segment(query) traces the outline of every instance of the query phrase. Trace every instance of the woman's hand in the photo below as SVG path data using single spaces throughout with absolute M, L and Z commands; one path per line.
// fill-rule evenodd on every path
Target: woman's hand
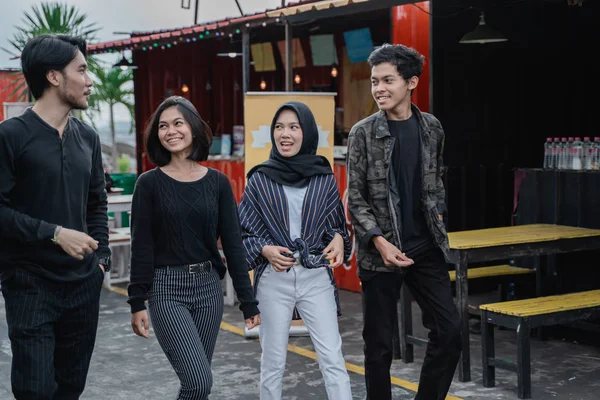
M 276 272 L 281 272 L 287 270 L 293 266 L 296 260 L 292 256 L 292 252 L 288 249 L 284 247 L 278 246 L 268 246 L 263 247 L 261 251 L 261 255 L 265 257 L 273 267 Z M 288 256 L 282 254 L 284 254 L 290 255 Z
M 146 338 L 150 337 L 149 336 L 149 323 L 147 310 L 143 310 L 132 314 L 131 321 L 131 325 L 134 333 L 139 336 Z
M 334 237 L 329 244 L 323 251 L 323 253 L 328 255 L 324 258 L 330 261 L 330 267 L 335 268 L 339 266 L 343 263 L 344 255 L 344 244 L 342 236 L 337 232 Z
M 245 324 L 246 328 L 250 330 L 254 328 L 259 325 L 260 325 L 261 321 L 260 314 L 258 314 L 246 320 L 245 319 Z

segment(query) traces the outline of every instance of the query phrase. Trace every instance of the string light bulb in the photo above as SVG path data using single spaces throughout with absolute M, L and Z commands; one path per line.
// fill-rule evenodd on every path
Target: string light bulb
M 184 94 L 185 93 L 189 92 L 189 87 L 185 84 L 183 84 L 181 88 L 181 90 Z
M 338 76 L 338 69 L 336 67 L 332 67 L 331 71 L 331 75 L 334 79 L 335 78 Z
M 267 86 L 267 84 L 265 80 L 263 78 L 260 83 L 260 88 L 261 90 L 265 90 Z
M 296 74 L 294 77 L 294 81 L 296 84 L 300 84 L 301 82 L 301 78 L 299 74 Z

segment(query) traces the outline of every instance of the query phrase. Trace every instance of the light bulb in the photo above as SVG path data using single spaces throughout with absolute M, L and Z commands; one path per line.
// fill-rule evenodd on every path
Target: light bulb
M 334 79 L 335 78 L 338 76 L 338 71 L 336 67 L 332 67 L 331 71 L 331 75 Z
M 261 80 L 260 84 L 260 88 L 261 90 L 265 90 L 267 86 L 267 84 L 265 80 L 263 80 L 265 79 Z
M 189 91 L 189 87 L 185 84 L 183 84 L 181 88 L 181 90 L 183 93 L 187 93 Z
M 296 74 L 294 77 L 294 81 L 296 84 L 300 84 L 301 82 L 301 78 L 299 74 Z

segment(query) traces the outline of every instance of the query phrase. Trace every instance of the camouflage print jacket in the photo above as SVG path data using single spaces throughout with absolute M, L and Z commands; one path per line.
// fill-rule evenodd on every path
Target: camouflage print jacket
M 396 185 L 389 184 L 396 181 L 391 163 L 394 140 L 389 130 L 386 115 L 382 110 L 353 125 L 349 135 L 347 156 L 348 186 L 348 209 L 355 232 L 358 266 L 368 270 L 399 272 L 400 268 L 384 266 L 382 258 L 371 240 L 376 235 L 381 235 L 398 248 L 402 250 L 400 213 L 398 205 L 400 200 Z M 422 148 L 421 153 L 422 175 L 421 200 L 427 226 L 438 247 L 446 254 L 448 250 L 448 242 L 446 230 L 438 215 L 446 212 L 445 193 L 442 180 L 443 162 L 444 132 L 438 119 L 429 113 L 423 113 L 413 104 L 412 111 L 419 118 Z

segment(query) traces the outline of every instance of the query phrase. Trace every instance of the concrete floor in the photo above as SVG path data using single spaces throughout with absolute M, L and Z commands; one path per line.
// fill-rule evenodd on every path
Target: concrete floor
M 88 385 L 81 399 L 99 400 L 174 399 L 179 386 L 177 378 L 152 333 L 149 340 L 136 337 L 131 331 L 129 309 L 122 294 L 103 289 L 97 342 L 88 378 Z M 532 340 L 533 398 L 540 400 L 550 399 L 571 400 L 600 400 L 600 348 L 552 338 L 547 341 Z M 221 400 L 258 399 L 258 389 L 260 358 L 260 345 L 256 339 L 244 339 L 242 317 L 236 306 L 226 308 L 213 362 L 214 383 L 210 399 Z M 310 339 L 306 337 L 290 338 L 290 344 L 295 345 L 289 353 L 284 383 L 284 400 L 327 399 L 326 393 Z M 360 294 L 340 291 L 343 315 L 340 319 L 344 355 L 349 366 L 354 399 L 365 399 L 361 329 L 362 321 Z M 454 398 L 480 400 L 516 399 L 516 374 L 498 369 L 496 388 L 483 388 L 481 383 L 480 336 L 471 335 L 472 381 L 465 383 L 454 381 L 450 393 Z M 413 399 L 425 348 L 416 347 L 414 364 L 405 364 L 398 360 L 393 362 L 392 375 L 396 378 L 392 398 L 402 400 Z M 3 301 L 0 297 L 0 399 L 13 399 L 10 390 L 10 343 L 8 339 Z M 516 355 L 515 337 L 512 331 L 498 330 L 496 334 L 497 342 L 497 355 L 513 360 Z M 415 332 L 424 338 L 425 332 L 421 326 L 418 307 L 414 305 Z

